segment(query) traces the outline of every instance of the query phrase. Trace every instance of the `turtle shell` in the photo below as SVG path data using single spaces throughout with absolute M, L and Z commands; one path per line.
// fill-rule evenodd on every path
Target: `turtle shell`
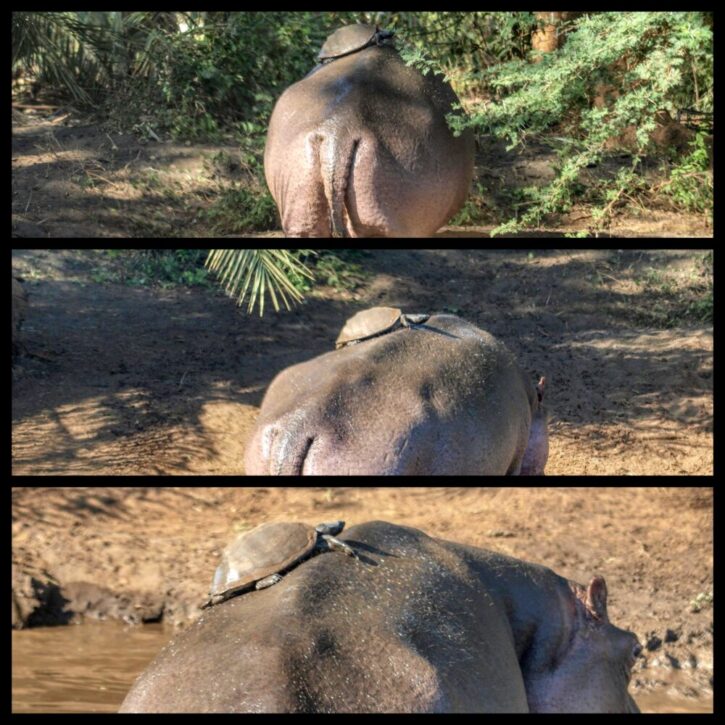
M 224 551 L 221 563 L 215 573 L 210 592 L 210 600 L 224 599 L 229 595 L 252 587 L 257 581 L 275 573 L 284 571 L 311 553 L 316 545 L 318 534 L 315 528 L 306 524 L 289 522 L 265 523 L 247 532 L 240 534 Z
M 320 61 L 328 60 L 353 53 L 364 48 L 373 42 L 378 31 L 377 26 L 366 24 L 357 24 L 341 27 L 329 36 L 323 45 L 318 57 Z M 385 35 L 385 30 L 382 36 L 383 40 L 390 36 Z
M 399 308 L 385 307 L 376 307 L 359 312 L 349 319 L 342 329 L 336 341 L 336 348 L 340 348 L 346 345 L 386 333 L 396 328 L 401 321 L 402 312 Z

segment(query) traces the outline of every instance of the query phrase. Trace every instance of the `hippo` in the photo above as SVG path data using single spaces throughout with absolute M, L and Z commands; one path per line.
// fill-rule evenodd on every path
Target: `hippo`
M 203 616 L 169 643 L 136 681 L 122 704 L 121 712 L 235 712 L 330 713 L 355 712 L 478 712 L 634 713 L 639 711 L 628 691 L 631 668 L 641 649 L 635 635 L 610 624 L 607 614 L 607 590 L 603 577 L 593 577 L 587 587 L 568 581 L 547 568 L 486 550 L 431 537 L 419 530 L 375 520 L 352 527 L 339 537 L 356 550 L 357 558 L 334 552 L 306 560 L 273 587 L 248 592 L 204 611 Z
M 506 347 L 493 336 L 454 314 L 433 314 L 422 324 L 411 324 L 322 355 L 284 370 L 273 380 L 263 400 L 260 415 L 245 451 L 246 475 L 543 475 L 548 453 L 547 412 L 543 402 L 545 379 L 536 386 L 521 370 Z
M 328 38 L 319 57 L 321 62 L 305 77 L 285 90 L 276 103 L 270 119 L 264 157 L 264 168 L 268 186 L 278 208 L 286 237 L 408 237 L 432 235 L 462 207 L 468 194 L 473 172 L 475 145 L 470 129 L 455 137 L 445 119 L 460 102 L 448 83 L 435 73 L 424 74 L 403 62 L 394 46 L 391 31 L 381 31 L 372 25 L 358 24 L 340 28 Z
M 12 355 L 13 359 L 17 355 L 21 348 L 20 337 L 20 328 L 25 317 L 28 305 L 27 300 L 27 294 L 18 280 L 13 276 L 11 279 L 12 303 Z

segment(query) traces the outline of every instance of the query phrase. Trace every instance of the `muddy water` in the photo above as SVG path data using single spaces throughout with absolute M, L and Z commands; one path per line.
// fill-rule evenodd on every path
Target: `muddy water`
M 64 626 L 12 631 L 12 712 L 17 713 L 37 712 L 54 713 L 89 713 L 116 712 L 136 677 L 174 634 L 174 630 L 159 625 L 128 626 L 115 623 L 90 623 L 79 626 Z M 635 698 L 643 712 L 698 713 L 713 712 L 712 699 L 691 699 L 663 693 L 646 693 Z
M 115 712 L 136 677 L 170 638 L 175 631 L 160 625 L 129 626 L 116 623 L 105 622 L 12 631 L 12 712 L 17 713 L 25 712 L 66 713 Z

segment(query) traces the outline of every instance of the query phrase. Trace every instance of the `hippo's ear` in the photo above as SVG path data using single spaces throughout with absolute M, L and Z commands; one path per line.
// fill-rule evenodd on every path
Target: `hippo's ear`
M 594 576 L 587 587 L 586 596 L 584 603 L 588 614 L 599 621 L 608 622 L 607 605 L 607 590 L 606 583 L 603 577 L 599 576 Z
M 574 582 L 570 582 L 570 588 L 575 597 L 577 612 L 587 620 L 593 620 L 600 623 L 609 623 L 607 611 L 607 590 L 606 583 L 603 577 L 599 576 L 594 576 L 586 588 Z

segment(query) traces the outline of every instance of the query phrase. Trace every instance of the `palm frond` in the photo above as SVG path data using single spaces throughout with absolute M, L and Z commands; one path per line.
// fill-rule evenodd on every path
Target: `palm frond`
M 248 295 L 248 312 L 251 313 L 258 301 L 260 317 L 264 312 L 265 299 L 267 291 L 275 311 L 280 311 L 280 300 L 289 311 L 291 304 L 302 302 L 303 296 L 294 283 L 294 279 L 304 277 L 312 279 L 313 275 L 300 259 L 305 255 L 314 254 L 314 250 L 253 250 L 249 249 L 237 250 L 210 250 L 205 265 L 218 276 L 226 291 L 231 297 L 237 297 L 237 304 L 241 306 Z

